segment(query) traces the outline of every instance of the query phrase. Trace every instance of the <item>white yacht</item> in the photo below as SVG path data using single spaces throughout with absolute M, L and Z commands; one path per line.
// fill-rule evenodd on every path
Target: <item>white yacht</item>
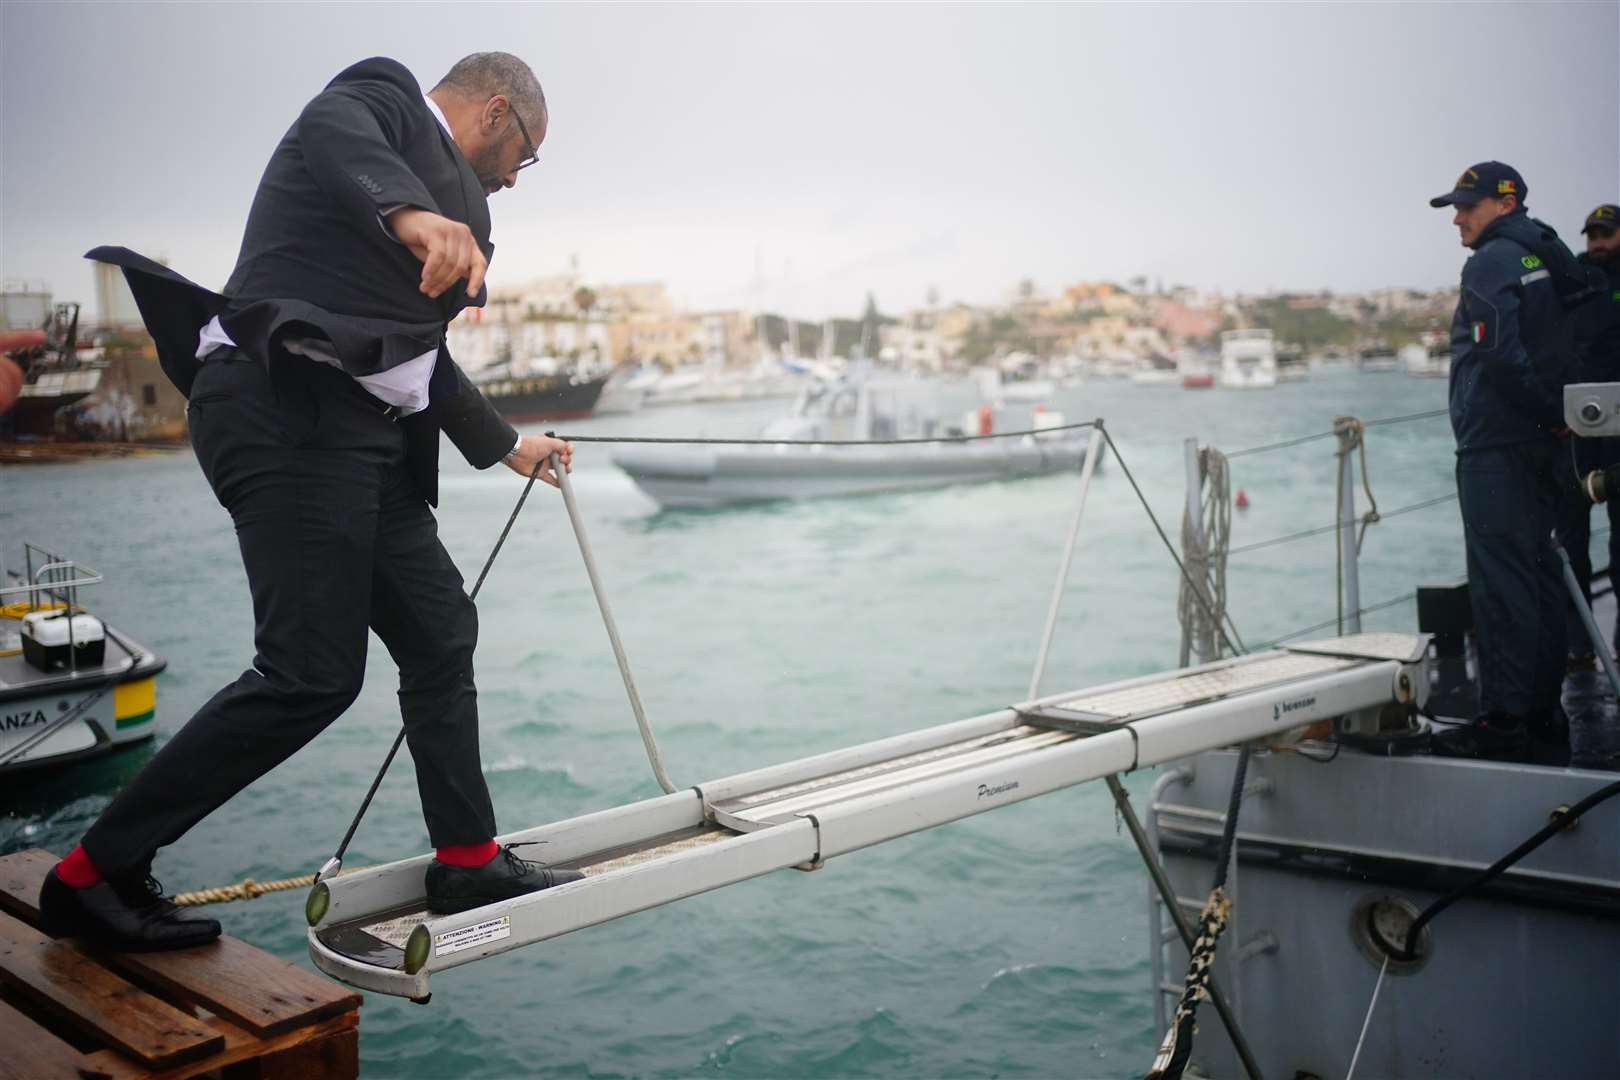
M 1220 384 L 1223 388 L 1245 389 L 1274 387 L 1278 380 L 1276 348 L 1272 330 L 1262 328 L 1251 328 L 1226 331 L 1221 334 L 1221 361 Z

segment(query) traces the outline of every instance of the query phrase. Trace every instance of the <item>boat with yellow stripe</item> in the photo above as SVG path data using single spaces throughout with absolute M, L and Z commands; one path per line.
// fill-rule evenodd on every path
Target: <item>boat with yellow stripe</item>
M 155 729 L 156 677 L 167 665 L 163 658 L 105 623 L 79 603 L 80 589 L 102 582 L 103 576 L 88 566 L 26 543 L 24 574 L 9 574 L 0 566 L 0 774 L 79 761 L 150 737 Z

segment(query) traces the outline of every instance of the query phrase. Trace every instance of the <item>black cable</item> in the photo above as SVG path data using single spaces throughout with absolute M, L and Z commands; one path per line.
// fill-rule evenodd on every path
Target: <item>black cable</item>
M 1320 439 L 1334 437 L 1336 433 L 1331 431 L 1302 436 L 1271 444 L 1267 444 L 1233 451 L 1226 454 L 1229 460 L 1236 458 L 1292 447 Z
M 1323 764 L 1331 763 L 1339 756 L 1342 744 L 1336 739 L 1331 741 L 1332 750 L 1324 755 L 1320 755 L 1306 751 L 1302 748 L 1304 744 L 1286 748 L 1301 758 L 1312 763 Z
M 1237 762 L 1219 849 L 1212 891 L 1223 888 L 1226 880 L 1234 846 L 1236 829 L 1252 744 L 1246 742 L 1241 748 Z
M 1282 544 L 1338 531 L 1344 527 L 1342 524 L 1333 524 L 1271 538 L 1228 549 L 1228 557 Z M 1379 512 L 1380 520 L 1428 508 L 1458 499 L 1457 493 L 1450 493 L 1392 510 Z
M 1368 917 L 1368 927 L 1373 940 L 1393 959 L 1409 962 L 1416 958 L 1415 948 L 1422 930 L 1437 916 L 1459 899 L 1483 886 L 1529 854 L 1558 832 L 1571 825 L 1586 812 L 1620 792 L 1620 780 L 1599 789 L 1564 811 L 1555 811 L 1550 822 L 1536 833 L 1475 877 L 1429 905 L 1417 918 L 1407 932 L 1404 942 L 1398 947 L 1383 936 L 1373 920 L 1371 908 Z
M 770 438 L 712 438 L 557 435 L 568 442 L 596 443 L 629 443 L 679 445 L 810 445 L 839 446 L 891 445 L 946 443 L 961 443 L 987 440 L 1048 435 L 1052 433 L 1101 426 L 1099 421 L 1088 421 L 1043 428 L 975 435 L 949 435 L 911 438 L 875 439 L 792 439 Z
M 1373 420 L 1364 422 L 1363 427 L 1384 426 L 1413 421 L 1435 418 L 1449 415 L 1449 409 L 1442 408 L 1423 412 Z
M 1237 450 L 1226 454 L 1229 459 L 1282 449 L 1321 439 L 1334 437 L 1337 433 L 1332 430 L 1298 437 L 1280 442 Z M 1364 422 L 1363 427 L 1383 426 L 1449 415 L 1447 408 L 1374 420 Z
M 332 860 L 341 861 L 360 824 L 405 738 L 405 730 L 402 726 L 382 764 L 374 778 L 344 836 L 333 855 Z M 542 459 L 533 469 L 515 506 L 484 564 L 469 595 L 469 599 L 475 599 L 525 502 L 546 459 Z

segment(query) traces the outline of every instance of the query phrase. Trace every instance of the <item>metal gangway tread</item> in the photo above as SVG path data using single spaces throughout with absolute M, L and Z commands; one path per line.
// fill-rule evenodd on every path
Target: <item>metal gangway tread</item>
M 1428 641 L 1421 635 L 1359 633 L 1043 697 L 979 716 L 696 785 L 651 799 L 503 836 L 501 842 L 539 844 L 524 856 L 586 874 L 582 880 L 460 914 L 435 915 L 428 911 L 422 886 L 429 855 L 325 879 L 311 895 L 308 940 L 313 961 L 325 972 L 357 987 L 424 1000 L 433 973 L 783 868 L 816 869 L 835 856 L 1073 785 L 1235 743 L 1278 736 L 1316 722 L 1417 699 L 1428 687 L 1422 669 Z

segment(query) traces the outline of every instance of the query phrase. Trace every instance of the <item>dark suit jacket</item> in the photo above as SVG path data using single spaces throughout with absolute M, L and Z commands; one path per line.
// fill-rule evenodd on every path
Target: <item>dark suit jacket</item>
M 487 200 L 476 175 L 428 107 L 412 74 L 393 59 L 373 58 L 348 67 L 308 104 L 271 156 L 251 208 L 235 270 L 220 296 L 125 248 L 96 248 L 88 256 L 123 268 L 168 376 L 185 393 L 199 368 L 194 356 L 199 329 L 215 314 L 240 349 L 271 366 L 309 361 L 287 355 L 280 345 L 286 337 L 326 338 L 346 371 L 356 376 L 385 371 L 434 348 L 439 350 L 427 409 L 401 421 L 407 430 L 408 466 L 424 498 L 436 505 L 438 432 L 443 430 L 472 465 L 482 469 L 501 459 L 517 436 L 443 349 L 445 325 L 466 305 L 482 306 L 485 294 L 469 300 L 462 286 L 453 286 L 435 300 L 418 291 L 422 264 L 382 228 L 380 211 L 403 205 L 422 207 L 468 226 L 488 259 L 493 254 Z

